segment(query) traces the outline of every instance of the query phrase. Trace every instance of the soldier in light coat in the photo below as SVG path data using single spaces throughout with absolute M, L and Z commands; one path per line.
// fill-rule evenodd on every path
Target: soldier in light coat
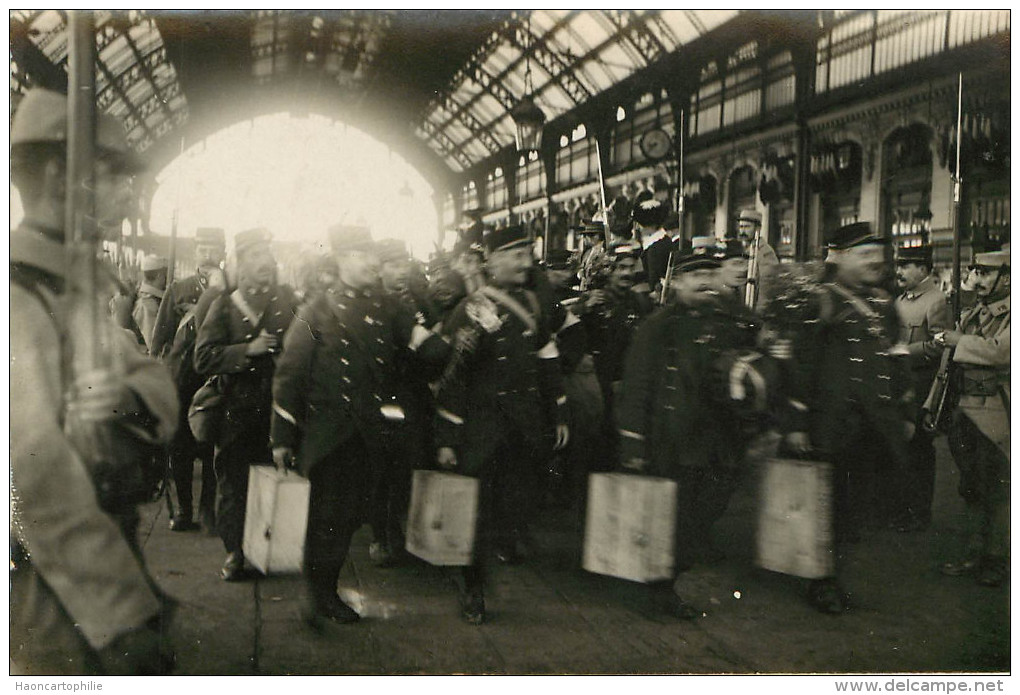
M 13 674 L 151 674 L 167 672 L 164 599 L 146 570 L 127 521 L 134 517 L 133 506 L 101 494 L 107 483 L 121 483 L 128 470 L 117 470 L 111 480 L 100 475 L 78 443 L 63 428 L 73 410 L 79 421 L 116 425 L 129 419 L 156 444 L 168 442 L 178 418 L 173 387 L 165 368 L 139 354 L 128 335 L 110 323 L 100 352 L 113 363 L 109 369 L 81 372 L 74 339 L 96 328 L 88 326 L 92 312 L 80 303 L 70 309 L 71 281 L 66 275 L 63 221 L 66 185 L 67 97 L 43 90 L 31 90 L 19 105 L 11 128 L 12 174 L 25 208 L 25 220 L 11 235 L 11 395 L 10 428 L 11 484 L 10 661 Z M 96 211 L 100 226 L 120 230 L 132 162 L 122 126 L 112 117 L 100 115 L 97 126 Z M 112 284 L 113 272 L 101 274 Z M 100 307 L 108 297 L 94 297 Z
M 954 347 L 953 362 L 960 371 L 960 397 L 950 431 L 950 447 L 961 475 L 960 492 L 967 505 L 969 521 L 967 548 L 962 559 L 943 566 L 942 572 L 949 575 L 975 574 L 978 584 L 994 587 L 1003 583 L 1008 566 L 1009 532 L 1010 447 L 1010 254 L 1008 244 L 1001 251 L 977 254 L 972 270 L 978 303 L 961 317 L 958 329 L 936 335 L 936 345 Z
M 905 347 L 918 399 L 922 401 L 933 381 L 941 352 L 934 342 L 934 336 L 952 325 L 947 297 L 934 283 L 932 277 L 932 250 L 930 246 L 896 249 L 896 284 L 904 291 L 896 298 L 895 305 L 900 322 L 899 344 Z M 934 436 L 925 430 L 918 419 L 913 437 L 910 441 L 910 458 L 904 482 L 906 486 L 901 492 L 893 524 L 900 531 L 916 531 L 927 527 L 930 522 L 935 479 L 935 459 Z
M 144 258 L 141 264 L 141 270 L 143 274 L 143 280 L 139 288 L 132 312 L 132 317 L 143 338 L 147 350 L 151 348 L 151 337 L 160 305 L 166 288 L 168 267 L 166 258 L 150 255 Z

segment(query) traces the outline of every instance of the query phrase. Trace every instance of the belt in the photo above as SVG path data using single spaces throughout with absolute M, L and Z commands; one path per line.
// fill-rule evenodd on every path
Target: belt
M 961 395 L 987 397 L 999 395 L 999 379 L 996 374 L 986 375 L 975 375 L 964 372 L 961 384 Z

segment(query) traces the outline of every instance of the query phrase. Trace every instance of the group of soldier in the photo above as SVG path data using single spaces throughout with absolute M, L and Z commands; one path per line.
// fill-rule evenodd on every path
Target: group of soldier
M 373 240 L 366 229 L 338 226 L 329 230 L 332 253 L 311 265 L 296 289 L 280 283 L 269 231 L 255 228 L 234 235 L 235 265 L 225 271 L 223 230 L 196 230 L 196 274 L 166 285 L 166 262 L 147 258 L 140 287 L 110 302 L 118 328 L 110 337 L 124 355 L 113 369 L 77 376 L 65 403 L 62 359 L 76 317 L 53 310 L 68 291 L 62 278 L 62 175 L 66 122 L 44 125 L 67 111 L 45 93 L 26 96 L 12 125 L 12 168 L 26 208 L 26 220 L 12 235 L 12 394 L 12 473 L 15 494 L 12 638 L 28 666 L 60 671 L 154 672 L 166 667 L 157 647 L 171 602 L 148 577 L 128 520 L 103 506 L 97 478 L 62 425 L 68 402 L 95 422 L 138 416 L 149 442 L 164 445 L 176 500 L 171 530 L 190 531 L 202 525 L 219 535 L 225 548 L 221 579 L 236 582 L 249 576 L 242 547 L 249 466 L 261 464 L 296 470 L 311 483 L 304 557 L 305 619 L 314 627 L 360 619 L 336 590 L 356 530 L 372 525 L 371 559 L 384 566 L 402 561 L 412 470 L 437 468 L 479 478 L 479 518 L 472 564 L 462 570 L 461 617 L 474 625 L 486 620 L 485 585 L 491 562 L 520 563 L 534 547 L 531 526 L 554 471 L 567 504 L 583 506 L 587 474 L 615 469 L 677 481 L 675 575 L 721 556 L 710 532 L 750 467 L 748 452 L 767 439 L 780 440 L 778 455 L 818 458 L 832 464 L 835 537 L 840 559 L 877 521 L 908 533 L 923 530 L 931 521 L 935 458 L 932 433 L 921 409 L 943 354 L 957 366 L 959 396 L 947 406 L 949 438 L 973 524 L 966 549 L 942 572 L 973 575 L 985 586 L 1001 585 L 1007 569 L 1009 481 L 1009 250 L 977 254 L 969 281 L 975 301 L 954 328 L 945 295 L 933 284 L 931 248 L 896 249 L 864 222 L 827 230 L 825 264 L 782 264 L 761 236 L 761 214 L 744 210 L 733 238 L 677 240 L 665 228 L 669 206 L 650 192 L 638 196 L 631 219 L 608 235 L 601 223 L 579 231 L 579 250 L 548 249 L 542 260 L 522 227 L 466 230 L 451 252 L 439 252 L 423 267 L 395 239 Z M 130 171 L 123 137 L 102 141 L 98 188 L 113 203 Z M 822 612 L 841 613 L 848 607 L 838 560 L 834 575 L 810 582 L 809 599 Z M 669 581 L 652 586 L 666 611 L 683 620 L 702 615 Z M 203 462 L 197 524 L 191 482 L 196 458 Z

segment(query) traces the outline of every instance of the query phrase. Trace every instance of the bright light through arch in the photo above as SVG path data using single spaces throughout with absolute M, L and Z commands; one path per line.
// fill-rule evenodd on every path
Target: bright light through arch
M 336 223 L 370 226 L 374 239 L 395 238 L 404 240 L 412 254 L 425 261 L 438 240 L 438 222 L 432 187 L 419 172 L 382 142 L 351 126 L 315 114 L 301 119 L 282 112 L 244 121 L 219 131 L 184 152 L 155 177 L 158 187 L 152 199 L 150 225 L 154 233 L 170 235 L 175 207 L 179 210 L 178 235 L 192 237 L 197 227 L 222 227 L 226 232 L 229 251 L 234 233 L 258 226 L 267 227 L 278 242 L 293 242 L 310 251 L 328 248 L 327 229 Z

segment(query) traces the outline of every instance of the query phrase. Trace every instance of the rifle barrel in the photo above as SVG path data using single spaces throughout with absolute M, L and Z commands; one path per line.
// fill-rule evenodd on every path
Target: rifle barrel
M 96 58 L 95 21 L 91 10 L 68 10 L 68 109 L 67 194 L 65 205 L 65 223 L 67 262 L 67 276 L 82 302 L 84 310 L 88 311 L 90 335 L 77 336 L 83 362 L 93 368 L 100 366 L 100 323 L 103 319 L 96 299 L 98 286 L 98 236 L 95 216 L 94 171 L 96 130 L 95 71 Z

